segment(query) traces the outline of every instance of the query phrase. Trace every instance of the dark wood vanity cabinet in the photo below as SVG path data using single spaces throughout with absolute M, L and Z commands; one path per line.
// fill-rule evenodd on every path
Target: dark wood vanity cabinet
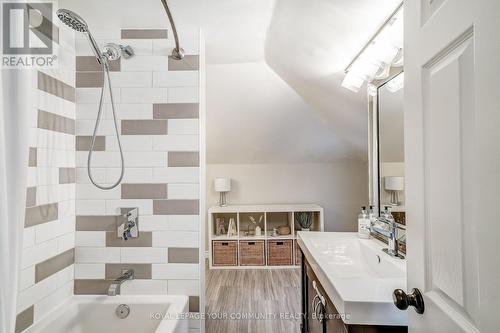
M 343 321 L 322 287 L 312 269 L 303 255 L 302 256 L 302 278 L 302 310 L 304 314 L 303 320 L 301 326 L 301 333 L 349 333 L 348 328 Z M 314 280 L 316 283 L 316 287 L 326 299 L 326 308 L 321 305 L 317 305 L 319 300 L 315 297 L 317 293 L 313 286 Z M 320 320 L 322 315 L 324 319 Z M 316 307 L 316 310 L 312 307 Z
M 317 279 L 315 274 L 304 255 L 302 253 L 301 264 L 301 299 L 303 316 L 301 326 L 301 333 L 399 333 L 408 332 L 407 327 L 397 326 L 352 325 L 345 324 L 330 298 L 325 291 Z M 311 308 L 318 302 L 314 299 L 317 293 L 313 286 L 315 280 L 316 287 L 326 300 L 326 307 L 318 306 L 316 310 L 316 314 L 323 314 L 323 320 L 318 320 L 319 318 L 315 314 L 315 309 Z

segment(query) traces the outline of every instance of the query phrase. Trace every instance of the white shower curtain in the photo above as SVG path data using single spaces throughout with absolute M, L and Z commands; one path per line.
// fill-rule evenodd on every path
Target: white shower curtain
M 31 80 L 33 72 L 29 70 L 1 70 L 0 83 L 0 214 L 0 333 L 13 333 L 15 325 L 17 289 L 20 262 L 22 247 L 22 235 L 24 224 L 24 214 L 26 198 L 26 188 L 28 157 L 28 113 L 33 106 L 31 95 Z

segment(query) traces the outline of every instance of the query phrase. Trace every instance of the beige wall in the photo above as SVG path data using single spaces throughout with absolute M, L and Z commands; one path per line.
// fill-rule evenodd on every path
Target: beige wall
M 368 176 L 367 164 L 363 162 L 340 162 L 338 163 L 283 164 L 207 164 L 207 208 L 218 204 L 218 194 L 214 191 L 213 182 L 214 178 L 225 176 L 232 178 L 232 188 L 228 198 L 229 204 L 268 204 L 291 203 L 315 203 L 321 205 L 325 211 L 325 231 L 355 231 L 357 227 L 357 215 L 361 206 L 368 203 Z

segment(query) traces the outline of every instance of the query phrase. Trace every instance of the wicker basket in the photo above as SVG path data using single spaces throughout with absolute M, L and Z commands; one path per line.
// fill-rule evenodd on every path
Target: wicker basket
M 300 248 L 298 245 L 297 240 L 294 240 L 295 258 L 295 265 L 301 265 L 302 255 Z
M 261 266 L 265 265 L 265 254 L 264 256 L 265 250 L 264 241 L 240 241 L 239 245 L 240 247 L 239 255 L 240 257 L 240 266 Z
M 213 266 L 238 266 L 237 245 L 237 241 L 212 241 L 213 253 Z
M 268 240 L 268 266 L 289 266 L 293 264 L 292 244 L 293 246 L 292 240 Z

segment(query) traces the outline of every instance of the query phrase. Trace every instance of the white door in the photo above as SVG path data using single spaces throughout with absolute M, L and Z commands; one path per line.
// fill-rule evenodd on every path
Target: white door
M 417 288 L 422 292 L 425 308 L 424 314 L 418 314 L 409 307 L 409 329 L 410 333 L 457 332 L 500 332 L 500 0 L 406 0 L 405 5 L 405 130 L 408 266 L 408 289 Z

